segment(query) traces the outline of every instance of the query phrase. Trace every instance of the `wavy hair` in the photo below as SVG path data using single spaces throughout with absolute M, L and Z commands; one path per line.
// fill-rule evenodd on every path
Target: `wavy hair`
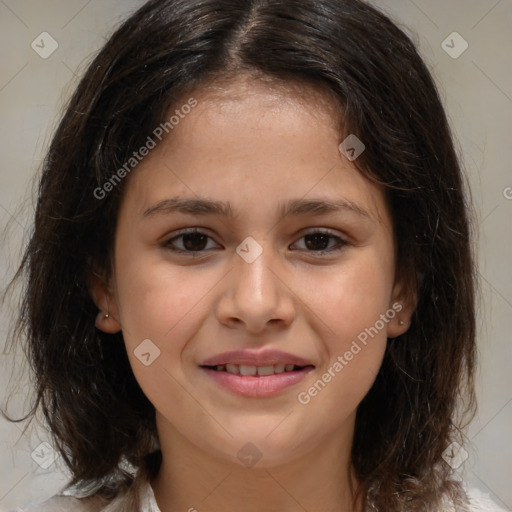
M 460 434 L 462 414 L 474 411 L 473 373 L 475 361 L 475 275 L 468 194 L 447 120 L 434 80 L 409 37 L 386 14 L 360 0 L 153 0 L 146 3 L 119 26 L 88 67 L 71 98 L 54 135 L 43 166 L 32 234 L 15 280 L 24 279 L 22 308 L 15 329 L 16 339 L 23 339 L 35 380 L 36 392 L 32 409 L 25 419 L 42 410 L 54 443 L 73 475 L 70 484 L 109 504 L 115 495 L 125 496 L 124 510 L 135 510 L 140 483 L 156 474 L 160 463 L 154 408 L 133 377 L 121 334 L 108 335 L 95 328 L 96 307 L 89 292 L 90 275 L 99 269 L 108 276 L 117 216 L 126 179 L 120 183 L 102 200 L 93 192 L 104 185 L 184 96 L 202 85 L 248 73 L 280 83 L 319 87 L 337 101 L 342 122 L 340 140 L 350 132 L 363 141 L 367 149 L 354 163 L 363 175 L 384 187 L 394 223 L 398 273 L 418 300 L 409 331 L 388 342 L 384 360 L 374 385 L 358 407 L 352 461 L 363 493 L 374 510 L 434 510 L 443 494 L 463 501 L 463 492 L 452 479 L 451 469 L 442 459 L 443 450 Z M 135 471 L 126 471 L 126 461 Z

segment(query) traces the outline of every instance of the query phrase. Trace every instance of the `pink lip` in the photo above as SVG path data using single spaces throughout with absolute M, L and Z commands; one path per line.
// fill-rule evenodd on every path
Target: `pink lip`
M 262 351 L 244 350 L 231 351 L 222 353 L 205 360 L 200 365 L 202 371 L 220 385 L 236 394 L 248 397 L 265 397 L 272 396 L 297 383 L 303 379 L 307 373 L 314 369 L 314 365 L 305 359 L 285 352 L 267 349 Z M 280 364 L 292 364 L 303 368 L 288 372 L 263 376 L 247 376 L 237 375 L 224 371 L 218 371 L 207 367 L 213 367 L 230 364 L 253 366 L 268 366 Z
M 200 363 L 200 366 L 215 366 L 225 364 L 232 364 L 254 366 L 267 366 L 279 364 L 293 364 L 299 366 L 312 366 L 312 363 L 300 357 L 284 352 L 276 350 L 267 350 L 261 351 L 241 350 L 225 352 L 212 357 Z
M 217 371 L 212 369 L 201 367 L 201 370 L 219 384 L 225 388 L 236 394 L 248 397 L 267 397 L 272 396 L 297 383 L 304 378 L 306 374 L 314 368 L 310 365 L 299 370 L 266 376 L 244 376 L 232 374 L 224 371 Z

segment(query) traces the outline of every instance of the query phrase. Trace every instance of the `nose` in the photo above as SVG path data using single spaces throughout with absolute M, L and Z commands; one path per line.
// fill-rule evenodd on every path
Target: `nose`
M 234 267 L 225 280 L 221 296 L 217 304 L 216 312 L 219 322 L 228 327 L 241 329 L 253 333 L 260 333 L 269 328 L 283 328 L 291 324 L 295 316 L 295 303 L 293 291 L 286 284 L 286 277 L 282 266 L 278 265 L 272 255 L 268 254 L 271 250 L 265 250 L 254 262 L 248 263 L 236 254 L 234 256 Z

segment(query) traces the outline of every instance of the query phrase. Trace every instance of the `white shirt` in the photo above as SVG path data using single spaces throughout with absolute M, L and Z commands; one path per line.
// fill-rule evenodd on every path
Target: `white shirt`
M 34 503 L 29 504 L 25 507 L 16 509 L 10 512 L 101 512 L 91 508 L 78 498 L 59 494 L 40 504 Z M 492 501 L 487 494 L 482 493 L 479 489 L 466 489 L 470 502 L 470 510 L 473 512 L 507 512 Z M 157 504 L 151 485 L 148 483 L 144 489 L 139 508 L 139 512 L 161 512 Z M 456 512 L 452 505 L 444 508 L 438 512 Z

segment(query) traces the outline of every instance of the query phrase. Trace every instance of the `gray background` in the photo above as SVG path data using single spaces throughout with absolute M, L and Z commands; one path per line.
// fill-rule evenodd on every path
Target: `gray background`
M 512 346 L 509 335 L 512 312 L 512 281 L 510 272 L 512 199 L 511 149 L 512 99 L 512 0 L 386 0 L 377 3 L 412 35 L 438 82 L 468 175 L 477 216 L 481 293 L 479 305 L 479 341 L 480 363 L 478 377 L 479 412 L 467 432 L 469 457 L 460 465 L 461 477 L 492 496 L 502 507 L 512 510 L 512 371 Z M 0 289 L 4 288 L 15 269 L 32 211 L 34 178 L 64 103 L 93 52 L 100 48 L 115 25 L 142 2 L 137 0 L 0 0 L 0 148 Z M 50 447 L 39 446 L 49 438 L 43 428 L 31 429 L 22 437 L 22 424 L 13 425 L 0 420 L 0 512 L 33 499 L 43 499 L 55 493 L 66 481 L 63 464 L 59 459 L 52 463 Z M 0 390 L 15 382 L 15 394 L 9 410 L 12 414 L 28 409 L 29 388 L 26 377 L 19 382 L 12 379 L 12 372 L 22 368 L 23 356 L 4 349 L 0 362 Z M 30 45 L 43 32 L 48 32 L 58 43 L 58 49 L 46 59 L 41 58 Z M 0 321 L 1 341 L 5 340 L 9 321 L 16 306 L 12 301 L 3 304 Z M 470 46 L 457 59 L 447 54 L 442 45 L 453 54 L 463 48 L 461 39 L 446 37 L 457 31 Z M 463 451 L 457 457 L 464 459 Z

